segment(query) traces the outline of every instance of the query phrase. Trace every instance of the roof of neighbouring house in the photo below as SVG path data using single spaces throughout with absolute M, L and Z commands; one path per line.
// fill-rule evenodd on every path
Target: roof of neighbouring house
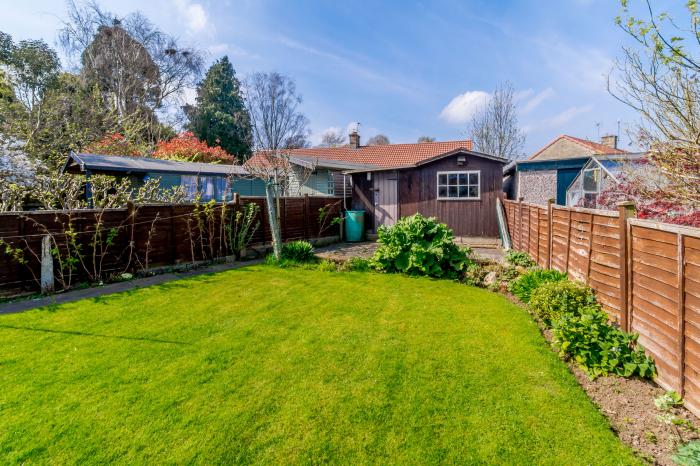
M 567 135 L 560 135 L 528 158 L 527 160 L 531 161 L 538 158 L 541 154 L 554 145 L 562 140 L 572 142 L 578 145 L 582 148 L 582 153 L 571 156 L 563 156 L 560 158 L 576 158 L 593 155 L 625 154 L 627 151 L 596 142 Z M 549 159 L 554 159 L 558 158 L 555 154 L 554 156 L 546 157 Z
M 350 169 L 371 168 L 389 168 L 404 167 L 460 149 L 470 151 L 473 143 L 469 140 L 453 141 L 359 146 L 355 148 L 350 146 L 332 147 L 328 148 L 324 147 L 293 149 L 287 151 L 290 157 L 315 162 L 317 166 L 328 166 L 328 168 Z M 255 163 L 259 155 L 254 155 L 247 163 Z
M 78 173 L 89 171 L 100 172 L 113 172 L 136 173 L 153 172 L 177 174 L 231 175 L 246 175 L 247 171 L 241 165 L 214 164 L 210 163 L 186 162 L 139 157 L 90 154 L 81 154 L 71 153 L 68 157 L 61 172 Z

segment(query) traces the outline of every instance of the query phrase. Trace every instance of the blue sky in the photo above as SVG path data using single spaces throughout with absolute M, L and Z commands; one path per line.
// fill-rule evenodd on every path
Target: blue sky
M 381 131 L 393 142 L 413 142 L 423 134 L 445 140 L 466 138 L 468 117 L 500 81 L 510 81 L 517 91 L 521 124 L 527 132 L 526 152 L 530 153 L 561 133 L 594 139 L 600 134 L 616 132 L 618 118 L 623 128 L 622 147 L 630 143 L 624 129 L 634 123 L 637 116 L 607 93 L 606 78 L 627 39 L 614 23 L 620 4 L 612 0 L 459 1 L 455 0 L 374 2 L 357 0 L 351 2 L 262 0 L 222 1 L 192 0 L 103 0 L 99 3 L 106 9 L 122 15 L 138 9 L 166 31 L 207 51 L 210 62 L 227 53 L 241 77 L 255 71 L 277 70 L 294 78 L 304 99 L 303 110 L 311 121 L 312 141 L 317 143 L 325 129 L 337 128 L 344 132 L 351 122 L 360 122 L 363 140 Z M 53 44 L 66 7 L 60 0 L 1 0 L 0 29 L 12 34 L 15 40 L 40 37 Z

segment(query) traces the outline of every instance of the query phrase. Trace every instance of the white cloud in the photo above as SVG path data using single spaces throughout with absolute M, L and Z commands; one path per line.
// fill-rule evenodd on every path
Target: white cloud
M 540 92 L 533 96 L 534 91 L 530 92 L 530 94 L 526 98 L 526 100 L 521 108 L 522 113 L 526 114 L 530 112 L 536 108 L 546 100 L 556 94 L 554 90 L 550 87 Z
M 476 112 L 480 108 L 487 104 L 490 99 L 490 94 L 483 91 L 468 91 L 453 98 L 443 109 L 440 114 L 441 118 L 449 123 L 458 124 L 468 122 Z
M 207 13 L 201 3 L 193 3 L 189 0 L 174 0 L 174 3 L 178 11 L 180 18 L 184 21 L 189 32 L 194 33 L 201 32 L 210 26 Z
M 540 120 L 536 123 L 524 126 L 523 129 L 527 134 L 536 131 L 548 131 L 559 130 L 560 134 L 562 131 L 562 126 L 569 122 L 580 115 L 587 113 L 593 110 L 593 105 L 586 105 L 584 106 L 573 106 L 551 117 Z

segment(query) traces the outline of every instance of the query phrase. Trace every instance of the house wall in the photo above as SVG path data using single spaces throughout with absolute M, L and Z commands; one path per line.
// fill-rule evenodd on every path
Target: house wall
M 557 195 L 557 170 L 540 170 L 536 171 L 521 171 L 517 172 L 517 185 L 518 191 L 517 198 L 524 198 L 525 202 L 537 204 L 546 205 L 549 199 L 556 199 Z
M 333 177 L 333 173 L 329 170 L 325 169 L 320 169 L 316 170 L 310 174 L 306 170 L 301 167 L 295 167 L 290 176 L 288 195 L 293 196 L 299 196 L 307 194 L 313 196 L 321 196 L 334 195 L 334 187 L 335 181 Z
M 560 139 L 554 143 L 543 151 L 536 157 L 529 160 L 534 160 L 538 161 L 549 160 L 584 157 L 592 155 L 592 151 L 588 150 L 580 144 L 574 142 L 567 139 Z
M 458 165 L 457 155 L 418 167 L 398 171 L 398 214 L 400 218 L 418 213 L 435 218 L 445 223 L 453 230 L 456 236 L 498 237 L 498 223 L 496 215 L 496 203 L 498 198 L 503 198 L 502 185 L 502 172 L 503 164 L 492 160 L 469 156 L 466 164 Z M 480 200 L 437 200 L 437 171 L 463 171 L 466 170 L 480 170 Z M 374 175 L 369 182 L 366 173 L 353 174 L 353 208 L 367 210 L 371 219 L 376 212 L 373 200 Z

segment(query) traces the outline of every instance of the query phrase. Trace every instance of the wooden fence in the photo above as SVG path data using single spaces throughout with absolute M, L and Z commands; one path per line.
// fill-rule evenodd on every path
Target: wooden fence
M 0 213 L 0 294 L 8 296 L 40 290 L 42 239 L 49 235 L 54 252 L 53 262 L 57 288 L 68 287 L 84 281 L 95 282 L 117 273 L 142 271 L 150 268 L 211 259 L 230 254 L 226 226 L 231 224 L 234 213 L 245 204 L 254 203 L 259 205 L 256 221 L 259 225 L 250 245 L 268 244 L 272 241 L 264 198 L 242 197 L 238 203 L 218 204 L 139 205 L 116 209 L 92 209 L 68 211 L 33 211 Z M 343 198 L 305 196 L 280 199 L 280 221 L 283 240 L 314 239 L 320 236 L 337 236 L 340 227 L 329 223 L 342 209 Z M 319 215 L 321 207 L 330 211 L 326 222 L 321 222 Z
M 631 203 L 621 205 L 617 212 L 556 206 L 551 203 L 547 206 L 534 205 L 521 202 L 504 201 L 507 223 L 514 249 L 528 252 L 541 266 L 567 272 L 571 277 L 586 283 L 595 290 L 597 298 L 612 320 L 625 330 L 639 334 L 639 342 L 655 360 L 658 371 L 657 381 L 663 388 L 675 390 L 683 396 L 687 405 L 695 414 L 700 415 L 700 229 L 653 222 L 634 218 L 634 209 Z

